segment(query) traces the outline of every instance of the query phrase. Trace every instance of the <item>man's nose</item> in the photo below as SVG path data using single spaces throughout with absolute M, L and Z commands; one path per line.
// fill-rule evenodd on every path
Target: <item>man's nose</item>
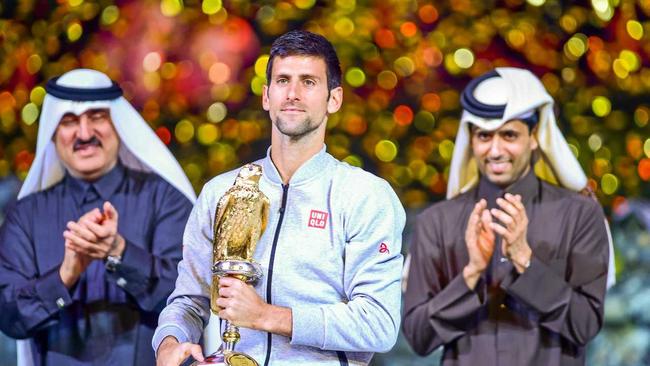
M 489 156 L 494 157 L 499 156 L 501 155 L 502 143 L 501 139 L 497 136 L 493 136 L 490 146 L 489 152 Z
M 92 130 L 88 117 L 87 117 L 83 115 L 80 118 L 79 123 L 78 138 L 82 140 L 87 140 L 91 138 L 92 134 Z
M 288 87 L 287 94 L 287 99 L 290 100 L 299 100 L 300 96 L 299 83 L 295 82 L 291 82 Z

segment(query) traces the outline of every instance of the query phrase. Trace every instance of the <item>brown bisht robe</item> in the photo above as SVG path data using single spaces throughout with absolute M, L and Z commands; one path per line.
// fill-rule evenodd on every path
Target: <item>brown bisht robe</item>
M 483 178 L 476 188 L 451 200 L 440 202 L 423 211 L 417 218 L 414 237 L 411 247 L 411 263 L 404 305 L 403 332 L 417 354 L 425 355 L 444 345 L 442 365 L 585 365 L 585 345 L 596 336 L 602 325 L 608 261 L 608 241 L 602 208 L 592 199 L 539 180 L 532 171 L 503 192 Z M 521 195 L 529 220 L 527 238 L 533 253 L 530 266 L 520 276 L 501 252 L 501 243 L 498 235 L 491 263 L 474 290 L 468 288 L 461 273 L 469 260 L 464 238 L 467 222 L 474 205 L 481 198 L 487 198 L 489 207 L 496 207 L 495 200 L 506 192 Z

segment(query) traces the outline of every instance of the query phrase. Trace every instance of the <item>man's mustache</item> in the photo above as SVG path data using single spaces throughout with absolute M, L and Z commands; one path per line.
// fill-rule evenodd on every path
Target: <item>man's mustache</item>
M 510 162 L 510 160 L 509 158 L 501 157 L 499 158 L 487 158 L 485 159 L 486 163 L 499 163 Z
M 76 139 L 73 145 L 73 151 L 76 151 L 82 148 L 89 146 L 94 146 L 101 147 L 102 145 L 100 141 L 94 136 L 93 135 L 90 139 L 84 140 L 80 139 Z
M 290 108 L 295 109 L 305 110 L 306 109 L 302 104 L 298 103 L 286 103 L 280 106 L 282 110 Z

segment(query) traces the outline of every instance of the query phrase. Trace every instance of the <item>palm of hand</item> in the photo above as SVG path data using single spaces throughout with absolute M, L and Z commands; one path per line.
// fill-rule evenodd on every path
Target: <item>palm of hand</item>
M 484 265 L 485 265 L 489 262 L 494 250 L 495 240 L 494 233 L 490 229 L 486 229 L 482 224 L 476 241 L 478 251 L 480 255 Z

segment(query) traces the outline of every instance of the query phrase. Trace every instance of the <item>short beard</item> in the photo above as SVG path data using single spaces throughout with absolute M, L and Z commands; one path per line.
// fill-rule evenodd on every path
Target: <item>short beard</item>
M 276 117 L 276 119 L 273 123 L 280 132 L 284 135 L 289 137 L 292 142 L 295 142 L 300 140 L 304 137 L 313 133 L 319 128 L 320 124 L 314 124 L 310 118 L 305 119 L 302 123 L 296 130 L 290 131 L 282 127 L 286 125 L 280 118 L 281 117 Z

